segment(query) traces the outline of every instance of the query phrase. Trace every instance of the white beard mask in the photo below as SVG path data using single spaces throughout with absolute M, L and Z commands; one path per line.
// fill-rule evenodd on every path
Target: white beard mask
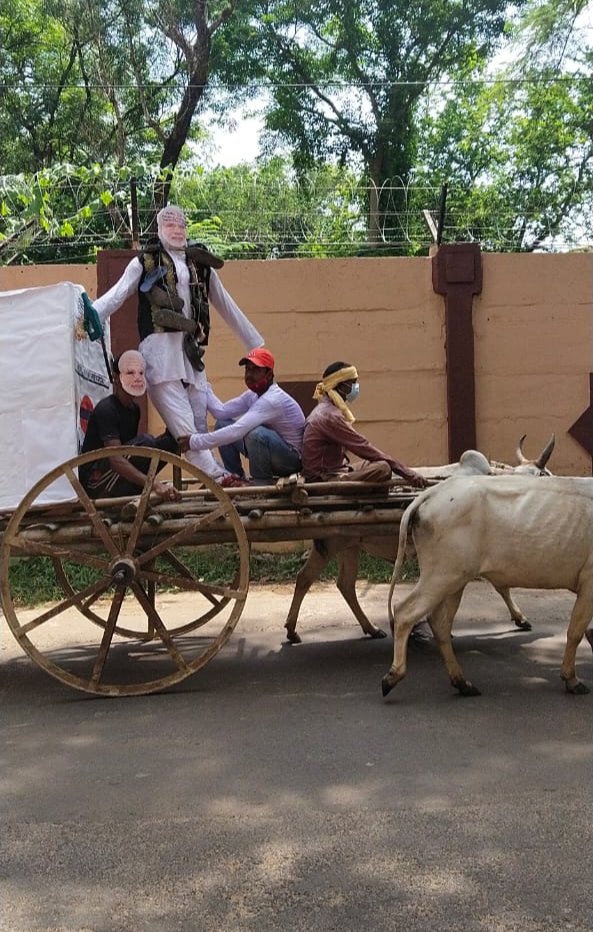
M 145 364 L 143 358 L 139 352 L 135 351 L 128 351 L 123 353 L 120 357 L 118 365 L 119 371 L 119 378 L 122 388 L 130 395 L 134 397 L 139 397 L 145 394 L 146 390 L 145 372 Z
M 140 380 L 127 374 L 119 376 L 123 388 L 130 396 L 139 397 L 145 394 L 146 390 L 146 384 L 144 376 L 143 374 Z
M 157 214 L 157 230 L 159 239 L 163 246 L 168 251 L 180 251 L 184 250 L 187 244 L 187 224 L 185 216 L 183 212 L 179 207 L 173 206 L 166 206 Z

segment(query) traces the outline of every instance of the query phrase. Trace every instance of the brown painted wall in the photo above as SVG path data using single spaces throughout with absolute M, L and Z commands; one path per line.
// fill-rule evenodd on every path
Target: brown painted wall
M 430 260 L 363 259 L 355 260 L 302 260 L 270 262 L 235 262 L 221 270 L 226 286 L 259 328 L 276 357 L 278 379 L 317 381 L 326 365 L 340 359 L 357 365 L 361 379 L 361 396 L 356 405 L 357 424 L 378 445 L 412 462 L 443 462 L 446 458 L 446 415 L 443 391 L 444 361 L 442 350 L 442 302 L 432 293 Z M 215 345 L 216 367 L 223 366 L 217 384 L 223 398 L 240 388 L 237 343 L 228 333 Z M 214 367 L 208 362 L 209 377 L 214 384 Z
M 413 466 L 447 462 L 447 434 L 444 301 L 432 288 L 431 258 L 389 259 L 245 261 L 228 262 L 219 274 L 230 292 L 264 336 L 277 361 L 276 373 L 279 381 L 316 381 L 327 364 L 339 359 L 355 363 L 361 376 L 361 395 L 355 406 L 357 425 L 374 443 Z M 518 438 L 527 433 L 526 452 L 540 451 L 553 430 L 558 438 L 551 465 L 558 474 L 590 475 L 592 459 L 567 432 L 589 406 L 589 376 L 593 369 L 593 255 L 483 255 L 483 292 L 475 298 L 473 319 L 475 338 L 477 446 L 492 458 L 513 462 Z M 243 389 L 238 361 L 244 350 L 214 312 L 211 345 L 207 354 L 208 375 L 220 397 L 226 399 Z M 96 269 L 91 266 L 0 268 L 0 290 L 71 280 L 83 284 L 91 297 L 96 295 Z
M 477 446 L 496 458 L 511 459 L 517 437 L 527 432 L 526 446 L 530 451 L 542 446 L 551 432 L 555 432 L 557 441 L 551 464 L 553 471 L 563 474 L 591 475 L 591 458 L 567 432 L 593 400 L 590 396 L 590 374 L 593 370 L 593 254 L 548 255 L 485 255 L 483 293 L 475 299 L 474 314 L 476 369 L 476 406 L 478 414 Z
M 51 266 L 0 266 L 0 290 L 4 291 L 55 284 L 64 281 L 70 281 L 82 285 L 91 298 L 96 296 L 97 269 L 95 265 L 61 265 Z

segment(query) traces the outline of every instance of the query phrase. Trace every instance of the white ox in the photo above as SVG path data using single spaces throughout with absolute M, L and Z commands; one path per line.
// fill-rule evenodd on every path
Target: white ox
M 407 642 L 414 625 L 427 616 L 452 684 L 463 695 L 479 695 L 479 690 L 466 680 L 453 651 L 451 636 L 452 623 L 467 583 L 481 576 L 497 587 L 518 587 L 540 589 L 567 589 L 577 594 L 569 623 L 561 674 L 569 693 L 584 693 L 590 691 L 576 676 L 575 663 L 576 650 L 593 616 L 593 478 L 553 477 L 542 482 L 532 477 L 519 475 L 475 478 L 453 478 L 421 493 L 405 511 L 400 525 L 398 558 L 394 567 L 388 605 L 395 633 L 394 662 L 381 683 L 384 696 L 405 676 Z M 418 558 L 420 577 L 413 589 L 399 603 L 394 614 L 392 607 L 394 586 L 401 567 L 407 536 L 410 529 Z
M 414 467 L 415 471 L 419 473 L 429 480 L 437 480 L 446 478 L 456 475 L 484 475 L 523 474 L 537 476 L 552 476 L 551 472 L 546 465 L 554 449 L 555 443 L 555 434 L 553 433 L 548 442 L 537 458 L 529 459 L 524 455 L 523 446 L 527 435 L 525 434 L 520 438 L 516 451 L 518 465 L 514 466 L 488 459 L 480 452 L 473 450 L 466 451 L 461 457 L 459 462 L 439 467 Z
M 339 536 L 325 540 L 315 540 L 304 566 L 297 575 L 293 597 L 285 623 L 287 638 L 290 642 L 296 644 L 302 641 L 296 630 L 300 608 L 306 594 L 332 558 L 337 558 L 338 566 L 337 587 L 350 608 L 365 634 L 373 638 L 382 638 L 386 636 L 385 632 L 370 621 L 361 607 L 356 594 L 356 584 L 361 550 L 393 564 L 397 554 L 397 538 L 389 536 L 361 538 L 358 534 Z M 466 451 L 457 463 L 439 467 L 415 467 L 425 478 L 435 481 L 455 475 L 471 476 L 523 472 L 534 475 L 551 475 L 546 465 L 554 449 L 555 437 L 553 433 L 548 443 L 536 459 L 528 460 L 523 453 L 524 434 L 520 439 L 516 453 L 519 465 L 514 467 L 498 463 L 493 464 L 480 452 L 473 450 Z M 516 626 L 522 630 L 530 630 L 531 626 L 507 588 L 496 589 L 505 603 Z

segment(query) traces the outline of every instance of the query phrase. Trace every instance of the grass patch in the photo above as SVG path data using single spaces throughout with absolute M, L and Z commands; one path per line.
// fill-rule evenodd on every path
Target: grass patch
M 47 557 L 33 557 L 25 559 L 15 559 L 10 568 L 10 590 L 14 603 L 26 608 L 45 602 L 54 602 L 64 597 L 64 591 L 56 577 L 52 562 Z M 228 583 L 233 577 L 239 562 L 236 547 L 222 545 L 204 549 L 188 549 L 176 553 L 195 576 L 213 585 Z M 250 562 L 250 581 L 259 584 L 286 582 L 292 583 L 306 561 L 307 553 L 299 550 L 279 553 L 252 552 Z M 377 583 L 387 583 L 391 581 L 392 565 L 364 552 L 360 555 L 359 579 Z M 96 571 L 75 563 L 65 563 L 64 568 L 70 584 L 75 591 L 90 584 L 96 576 Z M 409 581 L 417 578 L 418 573 L 415 561 L 405 561 L 401 575 L 401 581 Z M 320 577 L 321 581 L 331 581 L 337 578 L 337 560 L 330 561 Z
M 280 554 L 252 553 L 250 571 L 250 577 L 253 582 L 265 583 L 282 582 L 293 582 L 306 561 L 308 551 Z M 368 553 L 362 552 L 360 556 L 358 576 L 359 579 L 377 583 L 390 583 L 392 574 L 393 565 Z M 416 561 L 409 561 L 405 560 L 399 580 L 406 582 L 418 578 L 418 569 Z M 323 581 L 332 581 L 336 579 L 338 570 L 337 560 L 333 558 L 327 565 L 319 578 Z

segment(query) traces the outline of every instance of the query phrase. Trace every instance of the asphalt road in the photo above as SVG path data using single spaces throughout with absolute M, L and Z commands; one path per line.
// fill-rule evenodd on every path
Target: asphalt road
M 392 642 L 365 640 L 332 586 L 317 586 L 304 603 L 300 626 L 303 645 L 285 645 L 281 627 L 290 599 L 289 587 L 251 588 L 244 613 L 231 640 L 205 669 L 167 693 L 127 699 L 95 699 L 61 685 L 27 659 L 3 624 L 0 670 L 2 738 L 0 869 L 0 929 L 4 932 L 323 932 L 446 932 L 588 932 L 591 928 L 591 732 L 593 696 L 567 696 L 558 675 L 567 620 L 574 597 L 564 593 L 518 592 L 517 599 L 534 624 L 533 632 L 517 632 L 498 597 L 485 583 L 469 586 L 456 623 L 454 645 L 466 673 L 482 690 L 482 697 L 462 698 L 452 690 L 432 642 L 410 650 L 409 675 L 384 701 L 379 684 L 391 661 Z M 373 621 L 384 622 L 387 586 L 361 587 L 364 605 Z M 577 655 L 580 677 L 593 686 L 592 652 L 584 642 Z

